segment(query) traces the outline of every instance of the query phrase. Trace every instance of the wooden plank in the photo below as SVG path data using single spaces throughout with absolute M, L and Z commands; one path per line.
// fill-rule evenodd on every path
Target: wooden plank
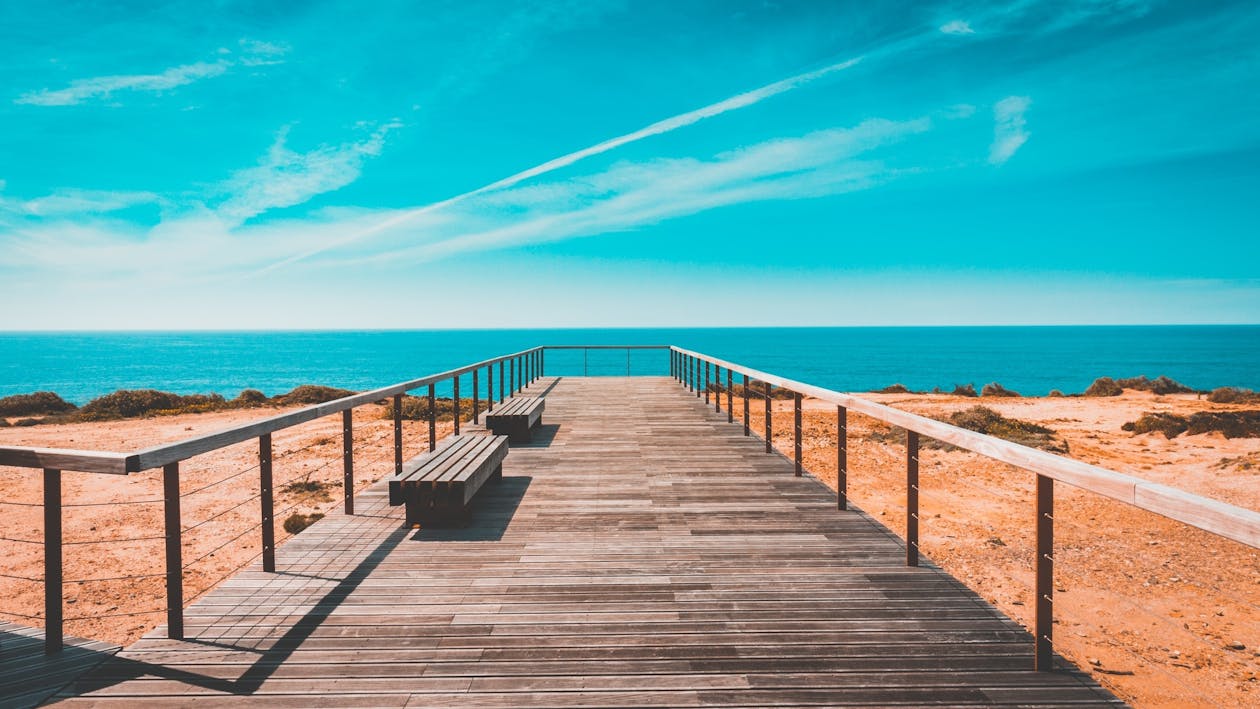
M 54 469 L 66 471 L 118 474 L 127 474 L 136 464 L 137 456 L 131 454 L 60 449 L 0 446 L 0 466 Z

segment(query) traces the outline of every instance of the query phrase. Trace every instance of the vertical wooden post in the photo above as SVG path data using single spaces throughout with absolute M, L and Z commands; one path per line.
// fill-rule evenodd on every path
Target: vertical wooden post
M 732 372 L 728 367 L 726 385 L 727 401 L 728 423 L 733 423 L 734 419 L 733 404 L 733 376 Z
M 765 453 L 772 453 L 772 417 L 771 394 L 771 384 L 763 382 L 764 388 L 765 428 Z
M 704 364 L 704 375 L 703 379 L 704 397 L 704 401 L 706 405 L 710 402 L 710 393 L 709 389 L 710 377 L 710 363 L 706 360 Z
M 480 413 L 479 400 L 479 370 L 475 368 L 472 372 L 473 412 L 472 422 L 477 424 Z
M 435 384 L 429 384 L 428 389 L 428 400 L 430 416 L 429 417 L 429 432 L 428 436 L 430 453 L 436 449 L 436 420 L 437 416 L 436 407 Z
M 919 562 L 919 435 L 916 431 L 907 430 L 906 443 L 907 451 L 906 468 L 907 488 L 906 497 L 907 501 L 906 522 L 906 560 L 907 566 L 916 567 Z
M 1053 671 L 1053 603 L 1054 581 L 1054 527 L 1053 523 L 1054 505 L 1054 479 L 1038 474 L 1036 492 L 1037 519 L 1036 524 L 1036 549 L 1035 656 L 1035 670 L 1040 671 Z
M 689 392 L 695 391 L 694 382 L 694 367 L 693 358 L 689 355 L 685 357 L 684 368 L 684 375 L 686 384 Z
M 165 552 L 168 638 L 182 640 L 184 636 L 183 619 L 182 556 L 182 535 L 180 505 L 179 462 L 163 466 L 163 489 L 165 536 Z
M 348 409 L 342 412 L 343 454 L 343 482 L 344 514 L 349 515 L 354 515 L 354 492 L 353 457 L 354 447 L 352 410 Z M 400 417 L 394 420 L 400 422 Z
M 394 438 L 394 470 L 396 475 L 402 473 L 403 457 L 402 401 L 403 394 L 399 393 L 393 397 L 393 416 Z
M 262 553 L 264 571 L 270 573 L 275 572 L 274 509 L 273 455 L 273 447 L 271 433 L 259 436 L 259 456 Z
M 795 476 L 800 477 L 803 473 L 802 450 L 802 395 L 798 392 L 794 392 L 794 466 Z
M 743 408 L 744 436 L 750 436 L 750 404 L 749 399 L 750 395 L 749 386 L 749 379 L 748 375 L 743 375 Z
M 499 401 L 501 402 L 506 399 L 506 393 L 507 379 L 505 375 L 505 364 L 504 360 L 499 360 Z
M 693 358 L 695 373 L 694 375 L 695 379 L 695 388 L 694 390 L 697 398 L 702 397 L 702 388 L 700 374 L 700 360 L 697 358 Z
M 64 633 L 63 594 L 62 500 L 61 470 L 45 468 L 43 472 L 44 512 L 44 553 L 45 639 L 44 646 L 45 654 L 56 654 L 62 650 Z
M 671 378 L 676 378 L 676 355 L 672 348 L 669 352 L 669 360 L 670 374 Z
M 837 510 L 847 510 L 847 408 L 837 405 Z
M 487 365 L 486 369 L 487 395 L 486 399 L 487 403 L 487 412 L 493 411 L 494 401 L 494 388 L 493 365 Z
M 514 357 L 509 360 L 509 373 L 511 381 L 509 389 L 509 396 L 515 396 L 517 388 L 516 381 L 516 358 Z
M 545 376 L 545 348 L 541 348 L 539 352 L 539 376 Z
M 460 399 L 459 382 L 460 378 L 457 374 L 453 379 L 453 411 L 454 427 L 453 431 L 455 435 L 460 435 Z
M 714 367 L 714 384 L 717 388 L 714 394 L 715 413 L 720 413 L 721 411 L 721 368 L 715 364 Z

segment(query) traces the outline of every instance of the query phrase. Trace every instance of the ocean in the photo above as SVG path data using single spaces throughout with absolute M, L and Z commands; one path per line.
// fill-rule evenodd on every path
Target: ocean
M 1043 395 L 1052 389 L 1079 393 L 1098 376 L 1166 375 L 1198 390 L 1232 385 L 1260 390 L 1260 325 L 1223 326 L 896 327 L 370 331 L 0 333 L 0 396 L 49 389 L 78 404 L 118 389 L 151 388 L 182 393 L 219 393 L 229 398 L 250 387 L 272 396 L 308 382 L 364 391 L 538 345 L 591 344 L 673 344 L 766 371 L 840 391 L 867 391 L 899 382 L 915 390 L 950 389 L 956 384 L 996 382 L 1026 395 Z M 667 353 L 655 351 L 626 351 L 595 350 L 547 353 L 548 375 L 611 375 L 668 373 Z

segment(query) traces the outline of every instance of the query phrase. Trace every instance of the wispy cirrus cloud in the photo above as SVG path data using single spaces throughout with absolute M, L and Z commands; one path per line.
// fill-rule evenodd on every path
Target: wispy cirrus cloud
M 994 139 L 990 147 L 989 162 L 996 165 L 1004 164 L 1022 147 L 1029 137 L 1025 115 L 1031 103 L 1030 98 L 1025 96 L 1010 96 L 998 102 L 994 107 Z
M 403 125 L 395 120 L 376 127 L 366 138 L 337 145 L 321 145 L 307 152 L 298 152 L 287 147 L 289 128 L 282 129 L 270 149 L 258 165 L 238 171 L 219 186 L 219 191 L 228 196 L 218 205 L 217 212 L 230 222 L 240 222 L 269 210 L 302 204 L 317 195 L 339 189 L 358 179 L 366 159 L 381 154 L 388 132 Z
M 279 45 L 252 40 L 243 39 L 240 43 L 242 50 L 238 57 L 229 50 L 221 49 L 220 54 L 228 55 L 211 62 L 197 62 L 171 67 L 157 73 L 101 76 L 74 80 L 67 87 L 59 89 L 45 89 L 25 93 L 14 99 L 14 103 L 49 107 L 78 105 L 92 99 L 110 98 L 119 93 L 132 92 L 158 93 L 224 74 L 234 66 L 253 66 L 278 63 L 287 49 Z
M 853 66 L 862 60 L 858 57 L 792 76 L 696 109 L 661 120 L 637 130 L 558 157 L 470 191 L 433 203 L 398 213 L 369 228 L 347 234 L 336 243 L 305 250 L 269 265 L 260 272 L 270 271 L 314 256 L 336 246 L 343 246 L 395 228 L 410 220 L 451 206 L 478 195 L 513 186 L 529 179 L 550 173 L 578 162 L 586 158 L 605 153 L 625 145 L 663 134 L 733 111 L 751 106 Z
M 117 211 L 144 204 L 159 202 L 159 196 L 151 192 L 139 191 L 117 191 L 70 189 L 62 189 L 42 197 L 24 200 L 10 198 L 0 195 L 0 212 L 6 212 L 18 216 L 41 217 L 57 217 L 88 214 L 99 214 Z M 0 182 L 0 190 L 5 185 Z

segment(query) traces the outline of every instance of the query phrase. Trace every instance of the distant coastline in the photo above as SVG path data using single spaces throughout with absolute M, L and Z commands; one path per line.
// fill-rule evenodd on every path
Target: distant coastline
M 1043 396 L 1053 390 L 1082 393 L 1100 375 L 1118 378 L 1166 376 L 1200 392 L 1225 387 L 1260 389 L 1260 325 L 1181 325 L 1173 326 L 1031 326 L 462 330 L 0 333 L 0 397 L 51 390 L 77 406 L 120 389 L 155 389 L 182 394 L 217 394 L 231 400 L 248 388 L 276 394 L 310 383 L 361 391 L 541 344 L 674 344 L 840 391 L 873 391 L 898 383 L 916 392 L 995 382 L 1028 396 Z M 625 351 L 553 351 L 546 356 L 549 375 L 624 375 L 627 365 Z M 665 352 L 635 351 L 628 362 L 633 374 L 667 374 Z

